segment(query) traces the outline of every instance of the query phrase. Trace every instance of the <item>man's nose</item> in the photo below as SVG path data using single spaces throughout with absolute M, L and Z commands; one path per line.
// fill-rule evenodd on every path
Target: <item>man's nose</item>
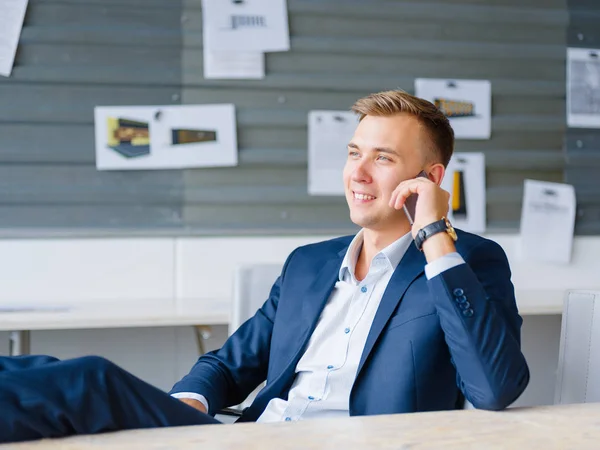
M 352 181 L 356 182 L 365 183 L 369 183 L 371 180 L 369 163 L 365 160 L 357 162 L 352 173 Z

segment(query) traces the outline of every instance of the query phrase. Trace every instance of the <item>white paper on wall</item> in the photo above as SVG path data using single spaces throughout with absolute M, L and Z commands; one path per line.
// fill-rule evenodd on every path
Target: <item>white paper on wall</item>
M 0 74 L 7 77 L 11 75 L 15 56 L 28 3 L 28 0 L 4 0 L 0 2 Z
M 205 50 L 216 52 L 264 52 L 287 51 L 290 47 L 287 6 L 286 0 L 202 0 L 203 22 L 203 33 L 205 45 Z
M 569 48 L 567 51 L 567 123 L 569 127 L 600 128 L 600 49 Z
M 465 80 L 431 79 L 420 78 L 415 80 L 415 95 L 433 103 L 448 117 L 457 139 L 489 139 L 491 135 L 491 83 L 487 80 Z
M 99 170 L 175 169 L 182 168 L 232 166 L 237 165 L 237 143 L 234 105 L 230 104 L 215 105 L 141 106 L 95 107 L 96 165 Z
M 344 195 L 343 174 L 343 169 L 346 162 L 348 153 L 347 146 L 351 139 L 358 123 L 356 114 L 345 111 L 328 111 L 316 110 L 308 113 L 308 191 L 310 195 Z
M 484 233 L 486 228 L 486 192 L 485 169 L 485 155 L 481 153 L 470 153 L 458 152 L 453 155 L 447 169 L 441 187 L 451 194 L 448 218 L 456 228 L 475 233 Z
M 265 77 L 264 60 L 264 54 L 256 52 L 213 52 L 205 49 L 203 55 L 204 78 L 209 79 L 261 79 Z

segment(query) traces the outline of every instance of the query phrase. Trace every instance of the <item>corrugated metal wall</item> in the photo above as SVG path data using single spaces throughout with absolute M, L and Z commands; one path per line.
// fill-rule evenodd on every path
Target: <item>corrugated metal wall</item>
M 97 172 L 95 166 L 93 108 L 97 105 L 160 104 L 181 103 L 181 3 L 173 0 L 80 0 L 52 1 L 30 0 L 12 77 L 5 79 L 0 76 L 0 235 L 20 234 L 28 228 L 33 235 L 61 229 L 88 230 L 167 227 L 181 226 L 182 174 L 176 171 L 142 172 Z
M 84 233 L 137 230 L 143 233 L 340 233 L 353 230 L 343 198 L 311 197 L 307 195 L 307 112 L 312 109 L 348 109 L 356 99 L 371 92 L 398 87 L 412 92 L 415 77 L 479 78 L 492 80 L 493 101 L 492 140 L 457 142 L 457 151 L 484 151 L 487 159 L 488 230 L 517 232 L 521 206 L 522 181 L 526 178 L 563 182 L 565 162 L 563 147 L 565 127 L 565 65 L 568 10 L 564 0 L 460 0 L 428 1 L 288 0 L 292 51 L 266 55 L 267 79 L 254 81 L 203 80 L 200 0 L 125 0 L 31 1 L 13 77 L 0 81 L 0 234 L 21 233 L 27 228 L 38 234 L 54 230 L 74 229 Z M 93 105 L 235 102 L 237 109 L 240 167 L 231 168 L 154 172 L 96 172 L 94 168 Z
M 577 234 L 600 234 L 600 129 L 569 128 L 565 139 L 566 161 L 566 181 L 575 186 L 578 203 L 576 229 Z M 569 0 L 570 22 L 567 35 L 568 47 L 600 48 L 600 0 Z

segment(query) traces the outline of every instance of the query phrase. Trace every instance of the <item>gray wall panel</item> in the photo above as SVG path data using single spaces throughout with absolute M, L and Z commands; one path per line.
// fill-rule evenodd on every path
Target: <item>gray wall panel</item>
M 388 20 L 395 18 L 407 20 L 413 20 L 418 19 L 446 23 L 450 19 L 457 21 L 491 23 L 506 22 L 516 24 L 559 25 L 567 25 L 567 16 L 563 13 L 564 2 L 551 1 L 546 3 L 538 1 L 520 3 L 519 7 L 511 6 L 506 6 L 505 2 L 496 0 L 481 2 L 477 4 L 466 4 L 456 1 L 442 2 L 418 1 L 381 1 L 365 2 L 361 0 L 331 0 L 327 1 L 311 0 L 288 0 L 290 13 L 294 13 L 334 15 L 340 17 L 370 17 Z M 194 0 L 186 4 L 198 4 L 200 0 Z
M 0 166 L 0 204 L 13 205 L 42 204 L 115 205 L 129 205 L 133 206 L 152 205 L 171 205 L 175 207 L 179 205 L 182 192 L 182 184 L 172 171 L 101 172 L 89 165 L 47 165 L 10 165 Z M 21 186 L 17 191 L 14 186 Z
M 44 123 L 87 124 L 94 125 L 94 107 L 100 105 L 160 105 L 178 102 L 180 94 L 178 89 L 163 87 L 149 87 L 110 85 L 105 86 L 93 85 L 68 85 L 16 83 L 0 83 L 0 98 L 12 107 L 0 109 L 0 122 Z M 90 147 L 95 144 L 90 142 Z
M 396 59 L 364 54 L 358 61 L 356 56 L 336 53 L 330 55 L 307 52 L 302 54 L 295 55 L 287 53 L 271 54 L 267 60 L 267 70 L 277 73 L 298 74 L 314 72 L 314 67 L 318 67 L 325 73 L 336 73 L 374 75 L 388 76 L 398 71 L 398 63 Z M 487 70 L 494 74 L 494 78 L 510 78 L 514 73 L 514 68 L 503 60 L 492 58 L 482 61 L 482 58 L 474 58 L 470 61 L 450 59 L 445 62 L 446 72 L 450 78 L 471 78 L 479 75 L 482 71 L 478 64 L 485 64 Z M 403 74 L 415 77 L 439 77 L 439 61 L 434 58 L 426 59 L 413 56 L 402 57 Z M 564 57 L 563 60 L 549 61 L 544 60 L 537 64 L 533 65 L 527 75 L 542 80 L 556 80 L 558 72 L 564 72 Z
M 92 124 L 86 125 L 61 124 L 17 123 L 0 122 L 0 164 L 7 163 L 54 163 L 77 164 L 88 164 L 90 167 L 95 164 L 95 148 L 89 143 L 94 142 L 94 128 Z
M 307 193 L 307 113 L 313 109 L 348 109 L 356 99 L 374 91 L 399 88 L 412 92 L 415 77 L 479 78 L 492 80 L 492 139 L 479 141 L 457 140 L 456 151 L 485 151 L 487 161 L 488 229 L 517 231 L 524 178 L 559 181 L 564 179 L 565 85 L 565 41 L 569 18 L 565 0 L 457 0 L 433 1 L 288 0 L 292 51 L 266 54 L 267 77 L 263 80 L 205 80 L 202 75 L 202 13 L 199 0 L 73 0 L 53 1 L 31 0 L 22 35 L 13 76 L 0 82 L 0 228 L 96 230 L 144 230 L 151 234 L 305 232 L 339 233 L 354 231 L 343 197 L 310 197 Z M 235 103 L 238 123 L 239 167 L 159 172 L 96 172 L 93 129 L 94 105 Z
M 250 90 L 265 88 L 282 91 L 286 89 L 294 91 L 305 90 L 328 92 L 345 92 L 352 91 L 366 94 L 372 92 L 375 86 L 380 90 L 400 88 L 409 92 L 413 91 L 415 77 L 403 76 L 400 61 L 397 73 L 376 76 L 368 74 L 362 75 L 341 73 L 337 74 L 329 74 L 313 73 L 307 74 L 277 73 L 270 75 L 265 80 L 253 80 L 245 81 L 242 85 L 239 81 L 227 80 L 203 80 L 202 75 L 202 63 L 195 58 L 190 60 L 185 57 L 190 53 L 183 51 L 183 82 L 185 87 L 218 87 L 232 89 L 239 89 L 243 86 Z M 498 95 L 506 95 L 536 97 L 565 97 L 564 70 L 557 77 L 557 81 L 548 81 L 532 79 L 517 80 L 498 78 L 492 72 L 486 77 L 492 81 L 494 93 Z M 482 63 L 480 67 L 484 68 L 486 64 Z M 266 67 L 269 63 L 267 58 Z
M 181 5 L 179 1 L 164 0 L 136 1 L 52 1 L 30 0 L 11 78 L 0 78 L 0 235 L 14 235 L 14 229 L 29 235 L 42 235 L 62 230 L 78 233 L 82 230 L 149 230 L 181 228 L 183 185 L 181 171 L 141 172 L 100 172 L 95 169 L 93 110 L 96 105 L 168 104 L 181 102 Z
M 0 221 L 3 235 L 12 236 L 17 236 L 21 234 L 29 236 L 52 235 L 56 229 L 61 230 L 66 230 L 66 235 L 77 234 L 83 228 L 98 233 L 107 230 L 116 229 L 123 232 L 161 228 L 169 228 L 180 229 L 182 224 L 180 207 L 137 205 L 97 205 L 75 204 L 68 205 L 58 204 L 32 203 L 27 205 L 0 205 Z
M 349 220 L 348 208 L 343 198 L 336 198 L 327 204 L 322 203 L 306 205 L 289 204 L 285 205 L 279 204 L 252 205 L 242 204 L 219 204 L 185 205 L 183 212 L 185 222 L 201 228 L 209 232 L 220 234 L 226 234 L 230 231 L 235 232 L 239 230 L 246 234 L 250 230 L 255 234 L 288 232 L 289 233 L 332 233 L 351 232 L 357 229 Z
M 95 29 L 103 29 L 108 33 L 120 28 L 134 30 L 139 33 L 145 31 L 149 34 L 155 35 L 162 31 L 176 31 L 179 21 L 177 16 L 170 14 L 164 14 L 165 9 L 168 5 L 168 1 L 145 2 L 126 1 L 118 3 L 119 7 L 115 8 L 116 2 L 100 1 L 49 1 L 33 0 L 27 12 L 27 21 L 24 28 L 41 26 L 42 27 L 61 27 L 65 24 L 76 22 L 77 28 L 83 31 L 90 28 Z
M 275 191 L 268 190 L 275 177 L 242 177 L 245 192 L 236 190 L 235 171 L 223 173 L 222 189 L 205 188 L 197 171 L 186 171 L 184 220 L 191 226 L 207 226 L 216 219 L 205 217 L 206 211 L 235 219 L 223 210 L 214 210 L 216 203 L 229 204 L 245 218 L 244 223 L 249 230 L 278 227 L 285 231 L 301 227 L 330 230 L 341 224 L 351 229 L 343 198 L 312 198 L 306 194 L 305 166 L 307 142 L 306 129 L 307 113 L 312 109 L 348 109 L 356 99 L 371 92 L 399 87 L 412 93 L 415 77 L 483 78 L 492 80 L 493 102 L 492 139 L 483 141 L 457 141 L 456 151 L 484 151 L 487 159 L 489 229 L 494 230 L 517 230 L 520 215 L 523 179 L 529 178 L 562 182 L 564 162 L 562 147 L 565 125 L 565 38 L 568 16 L 565 1 L 413 2 L 288 0 L 292 51 L 266 54 L 267 78 L 258 81 L 206 80 L 202 77 L 202 33 L 200 1 L 184 1 L 182 103 L 231 101 L 237 104 L 238 138 L 240 150 L 240 173 L 256 173 L 264 167 L 303 175 L 290 177 Z M 309 204 L 317 211 L 316 224 L 305 223 Z M 204 199 L 203 189 L 212 193 L 212 200 Z

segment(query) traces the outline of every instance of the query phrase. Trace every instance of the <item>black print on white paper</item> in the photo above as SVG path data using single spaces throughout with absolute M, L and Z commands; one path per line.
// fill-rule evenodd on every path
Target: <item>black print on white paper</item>
M 600 114 L 600 61 L 579 61 L 575 60 L 570 62 L 570 74 L 571 79 L 570 86 L 570 114 L 590 114 L 595 115 Z

